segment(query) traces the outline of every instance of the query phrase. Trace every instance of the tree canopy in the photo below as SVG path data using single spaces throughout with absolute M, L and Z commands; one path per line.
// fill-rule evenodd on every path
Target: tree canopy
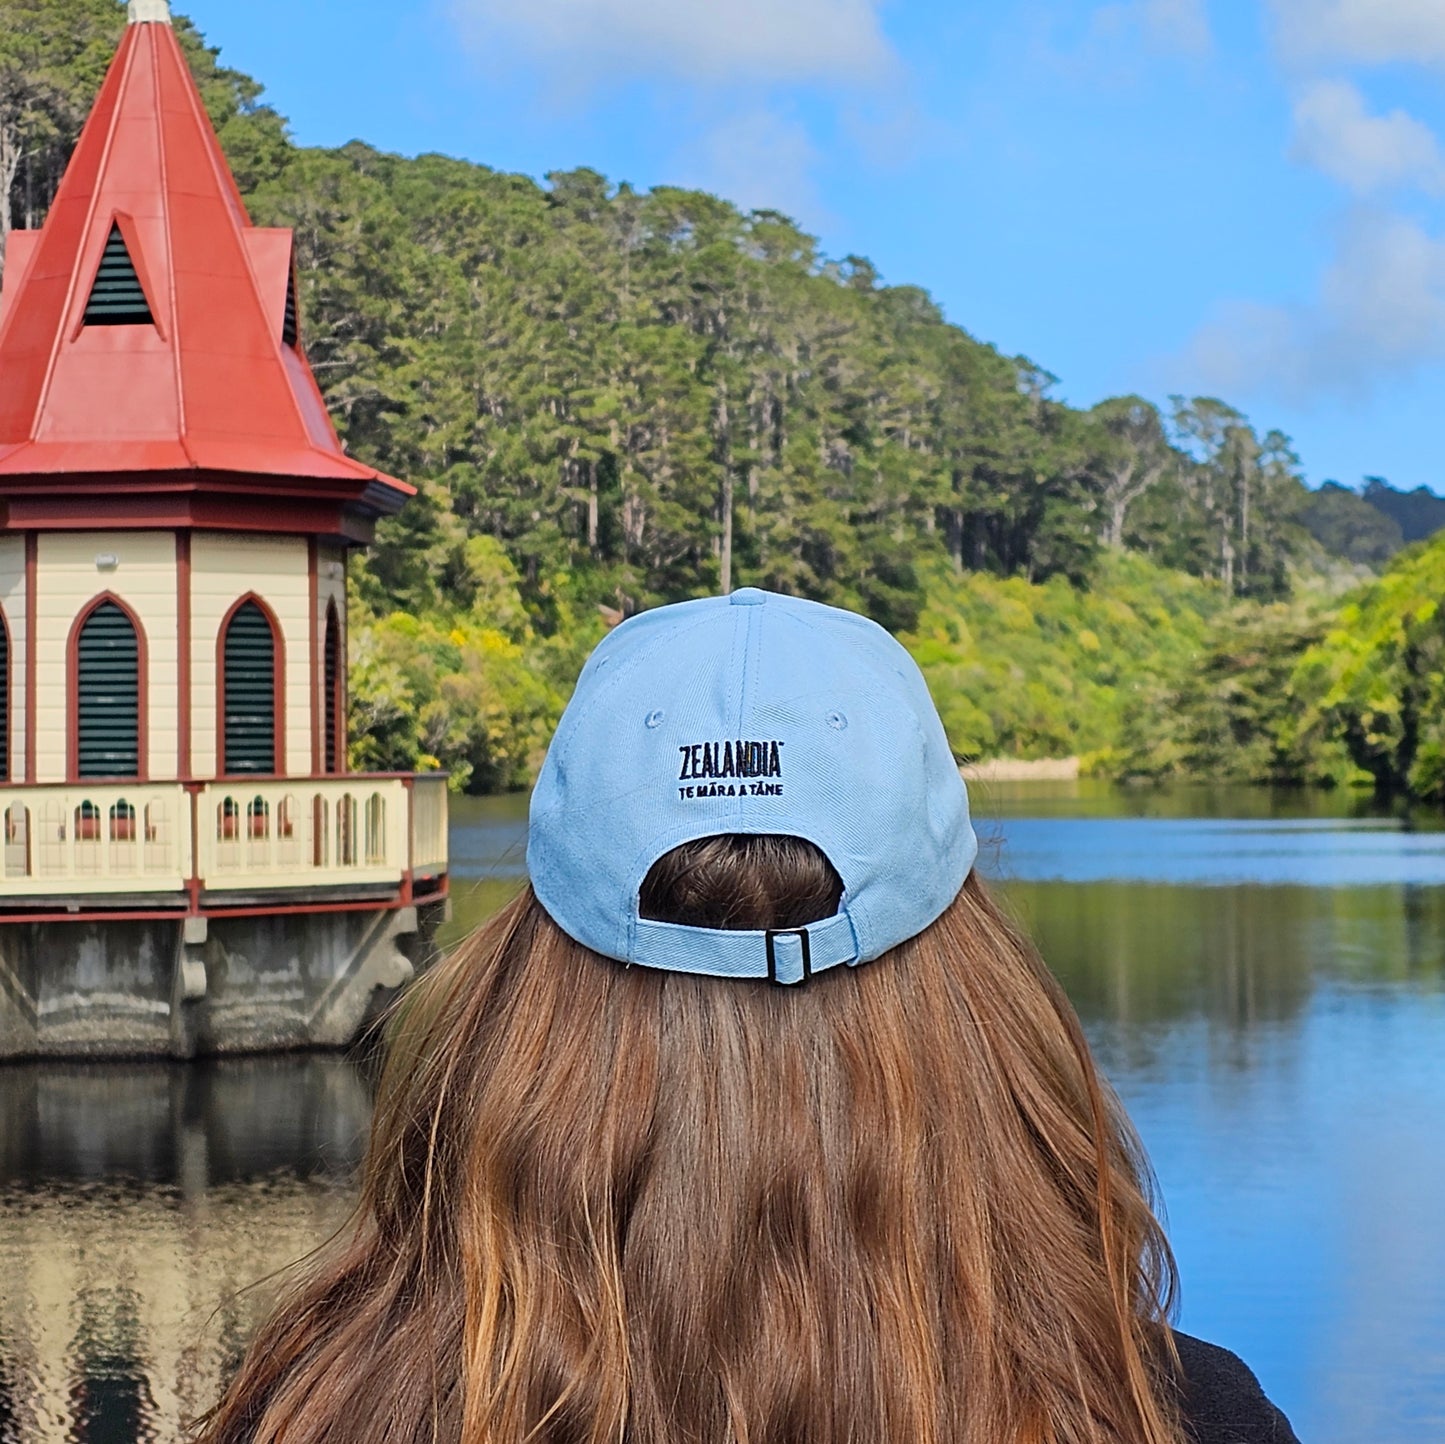
M 1375 567 L 1395 551 L 1400 527 L 1338 495 L 1309 493 L 1289 441 L 1216 398 L 1112 398 L 1086 411 L 1066 404 L 1047 370 L 969 335 L 918 286 L 888 284 L 864 257 L 830 258 L 787 216 L 668 186 L 643 193 L 586 168 L 554 172 L 542 182 L 441 155 L 399 158 L 357 141 L 332 151 L 295 146 L 255 80 L 227 68 L 181 16 L 177 28 L 256 223 L 293 228 L 301 272 L 302 343 L 344 440 L 355 454 L 421 487 L 358 570 L 355 671 L 359 762 L 398 767 L 433 758 L 478 788 L 525 784 L 581 656 L 608 623 L 643 607 L 749 583 L 854 607 L 913 639 L 940 689 L 977 670 L 959 651 L 977 637 L 999 649 L 997 683 L 1013 678 L 1024 633 L 999 622 L 1019 606 L 1039 617 L 1050 679 L 995 691 L 1009 708 L 941 697 L 957 750 L 1110 750 L 1120 743 L 1128 696 L 1155 695 L 1197 649 L 1206 616 L 1285 602 L 1299 573 L 1326 556 Z M 0 0 L 0 222 L 38 226 L 125 21 L 121 0 Z M 1083 667 L 1077 696 L 1057 670 L 1066 656 Z M 1082 695 L 1091 721 L 1070 718 Z

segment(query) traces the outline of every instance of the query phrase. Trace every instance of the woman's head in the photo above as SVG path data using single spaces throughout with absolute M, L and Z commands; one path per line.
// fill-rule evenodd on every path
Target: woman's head
M 1028 945 L 972 879 L 937 923 L 874 964 L 786 988 L 622 967 L 571 940 L 527 892 L 414 989 L 394 1019 L 355 1234 L 267 1326 L 210 1438 L 240 1441 L 421 1438 L 566 1444 L 767 1444 L 860 1441 L 1174 1441 L 1169 1411 L 1153 1370 L 1173 1276 L 1126 1123 L 1096 1079 L 1067 1002 Z M 652 870 L 646 908 L 675 923 L 743 929 L 802 926 L 836 906 L 840 885 L 816 848 L 787 839 L 743 837 L 691 843 Z
M 1127 1444 L 1174 1444 L 1179 1435 L 1165 1377 L 1173 1263 L 1149 1206 L 1144 1168 L 1123 1113 L 1098 1080 L 1074 1014 L 1050 974 L 971 872 L 976 847 L 962 784 L 918 670 L 886 633 L 847 614 L 757 593 L 670 609 L 625 624 L 588 664 L 554 742 L 533 800 L 529 890 L 410 991 L 393 1018 L 356 1228 L 302 1283 L 263 1331 L 206 1438 L 216 1444 L 433 1439 L 478 1444 Z

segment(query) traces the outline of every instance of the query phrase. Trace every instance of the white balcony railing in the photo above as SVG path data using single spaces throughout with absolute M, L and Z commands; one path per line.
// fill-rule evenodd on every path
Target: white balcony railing
M 4 873 L 0 895 L 41 897 L 85 893 L 105 895 L 183 891 L 192 873 L 193 854 L 189 796 L 180 784 L 124 784 L 93 787 L 0 788 L 0 814 L 4 830 Z
M 412 870 L 417 877 L 436 877 L 446 873 L 448 864 L 448 830 L 449 818 L 447 777 L 443 774 L 417 775 L 411 782 L 412 798 L 411 824 Z
M 401 779 L 352 777 L 298 785 L 289 781 L 256 784 L 234 781 L 208 785 L 198 796 L 199 873 L 207 892 L 284 885 L 308 887 L 397 883 L 409 869 L 407 788 Z
M 170 783 L 0 787 L 0 822 L 4 835 L 0 904 L 26 899 L 105 897 L 114 904 L 129 895 L 147 899 L 173 893 L 175 905 L 213 895 L 284 893 L 303 889 L 396 888 L 409 899 L 413 884 L 432 891 L 448 870 L 446 778 L 350 775 L 291 779 L 231 779 L 201 784 Z

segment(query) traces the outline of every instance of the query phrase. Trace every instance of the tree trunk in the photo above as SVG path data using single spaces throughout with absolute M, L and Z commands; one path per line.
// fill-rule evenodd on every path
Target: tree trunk
M 734 480 L 731 468 L 725 468 L 723 473 L 722 492 L 722 534 L 720 564 L 720 590 L 723 595 L 731 594 L 732 588 L 734 505 Z
M 946 508 L 944 512 L 945 548 L 955 572 L 961 574 L 965 569 L 964 544 L 964 522 L 962 510 L 956 508 Z
M 1249 582 L 1249 570 L 1251 489 L 1249 475 L 1245 474 L 1242 503 L 1240 564 L 1241 590 L 1247 590 Z
M 19 137 L 13 126 L 0 126 L 0 277 L 3 277 L 8 235 L 14 225 L 12 194 L 22 157 Z
M 735 481 L 728 442 L 730 422 L 728 394 L 725 384 L 720 384 L 715 421 L 715 435 L 716 455 L 721 471 L 721 483 L 719 501 L 719 517 L 721 532 L 718 549 L 721 592 L 725 595 L 732 591 L 732 567 Z
M 599 517 L 598 462 L 594 459 L 588 462 L 589 487 L 587 507 L 587 543 L 590 555 L 595 559 L 598 551 L 599 533 Z
M 1105 540 L 1108 547 L 1114 550 L 1122 550 L 1125 523 L 1129 498 L 1121 492 L 1116 492 L 1110 499 L 1107 532 Z
M 758 463 L 761 452 L 762 440 L 761 429 L 767 422 L 766 410 L 770 404 L 769 398 L 765 395 L 761 404 L 757 403 L 754 392 L 754 404 L 749 407 L 749 459 L 746 475 L 746 492 L 749 523 L 754 524 L 758 493 Z

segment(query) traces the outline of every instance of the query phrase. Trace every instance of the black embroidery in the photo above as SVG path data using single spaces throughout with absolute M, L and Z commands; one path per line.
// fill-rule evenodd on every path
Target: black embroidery
M 746 779 L 782 777 L 781 749 L 784 744 L 777 741 L 740 740 L 735 741 L 710 742 L 679 747 L 681 766 L 679 781 L 742 778 Z
M 721 797 L 782 797 L 783 783 L 761 779 L 782 779 L 782 743 L 776 740 L 730 739 L 722 741 L 693 744 L 679 747 L 681 763 L 678 782 L 693 784 L 679 787 L 679 797 L 684 800 Z

